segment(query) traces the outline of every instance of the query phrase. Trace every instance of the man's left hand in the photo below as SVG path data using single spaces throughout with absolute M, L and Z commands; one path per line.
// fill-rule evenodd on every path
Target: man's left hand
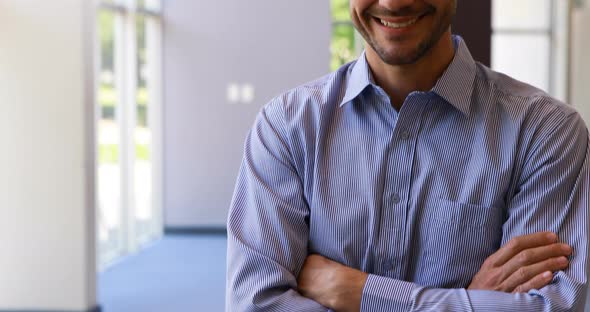
M 319 255 L 310 255 L 306 260 L 298 278 L 298 285 L 299 291 L 302 295 L 315 301 L 337 312 L 360 311 L 362 292 L 368 276 L 368 274 L 358 270 L 348 267 Z

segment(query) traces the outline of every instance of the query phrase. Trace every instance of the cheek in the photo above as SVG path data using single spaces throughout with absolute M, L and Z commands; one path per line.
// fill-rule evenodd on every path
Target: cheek
M 360 11 L 356 8 L 351 8 L 350 13 L 352 23 L 354 24 L 357 29 L 360 28 L 362 28 L 360 29 L 366 28 L 366 23 L 363 18 L 362 13 L 362 11 Z
M 374 3 L 378 2 L 374 0 L 350 0 L 349 10 L 350 10 L 351 15 L 356 15 L 359 17 Z
M 354 7 L 359 7 L 366 8 L 370 6 L 372 2 L 379 2 L 375 0 L 350 0 L 349 3 L 351 8 Z

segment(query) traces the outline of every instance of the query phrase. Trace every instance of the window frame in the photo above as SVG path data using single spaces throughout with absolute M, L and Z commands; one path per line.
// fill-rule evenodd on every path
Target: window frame
M 99 271 L 103 270 L 120 257 L 137 251 L 143 246 L 163 235 L 162 187 L 162 105 L 163 101 L 162 90 L 162 14 L 158 0 L 145 1 L 148 6 L 152 4 L 151 8 L 137 8 L 137 0 L 127 0 L 114 2 L 98 1 L 96 7 L 98 13 L 105 11 L 113 13 L 115 17 L 114 46 L 114 59 L 116 94 L 115 119 L 119 127 L 119 150 L 120 184 L 120 231 L 116 250 L 99 251 L 98 258 Z M 148 101 L 147 118 L 151 136 L 150 154 L 151 172 L 151 207 L 152 217 L 147 235 L 140 235 L 136 226 L 135 171 L 136 153 L 135 132 L 137 124 L 137 109 L 138 73 L 137 58 L 138 54 L 136 20 L 139 15 L 145 17 L 147 58 L 151 61 L 147 71 L 148 81 Z M 100 51 L 99 35 L 97 31 L 95 51 Z M 100 57 L 94 66 L 100 68 Z M 97 156 L 96 169 L 100 165 Z M 99 93 L 97 80 L 97 95 Z M 100 105 L 97 100 L 96 107 Z
M 533 27 L 529 28 L 507 27 L 492 25 L 492 37 L 517 35 L 531 37 L 539 37 L 546 38 L 549 44 L 548 57 L 545 66 L 547 66 L 547 77 L 545 77 L 547 82 L 547 92 L 553 96 L 565 102 L 569 102 L 571 98 L 570 85 L 570 54 L 569 50 L 571 43 L 571 17 L 573 6 L 572 1 L 548 0 L 549 8 L 548 16 L 549 20 L 547 27 Z

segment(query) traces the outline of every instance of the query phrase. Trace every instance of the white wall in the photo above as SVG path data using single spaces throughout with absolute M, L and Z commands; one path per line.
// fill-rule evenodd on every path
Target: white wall
M 195 226 L 224 226 L 242 154 L 244 138 L 261 106 L 281 92 L 329 72 L 331 19 L 329 1 L 306 0 L 288 1 L 248 0 L 204 1 L 167 0 L 163 2 L 164 22 L 164 203 L 165 224 L 170 227 Z M 230 83 L 253 85 L 255 93 L 252 103 L 232 103 L 227 100 L 227 88 Z
M 573 29 L 572 40 L 572 102 L 582 115 L 588 125 L 590 126 L 590 64 L 589 60 L 590 52 L 590 41 L 588 35 L 588 30 L 590 30 L 590 6 L 587 4 L 586 8 L 575 11 L 573 15 L 572 28 Z
M 0 0 L 0 167 L 0 310 L 60 310 L 83 311 L 95 305 L 94 184 L 93 132 L 92 113 L 93 106 L 92 83 L 92 0 Z
M 581 114 L 590 128 L 590 64 L 587 59 L 590 55 L 590 40 L 588 40 L 588 31 L 590 28 L 590 5 L 586 3 L 586 7 L 574 10 L 572 17 L 572 32 L 571 87 L 571 97 L 572 103 Z M 586 303 L 585 311 L 590 312 L 590 290 L 589 288 Z

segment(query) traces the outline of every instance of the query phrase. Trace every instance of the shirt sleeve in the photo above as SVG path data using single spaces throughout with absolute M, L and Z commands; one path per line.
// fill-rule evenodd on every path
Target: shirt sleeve
M 406 311 L 544 311 L 583 311 L 587 293 L 588 259 L 589 199 L 590 187 L 588 131 L 579 114 L 573 113 L 545 133 L 541 132 L 528 155 L 518 182 L 518 188 L 508 203 L 507 212 L 507 219 L 503 227 L 503 244 L 514 237 L 540 231 L 553 231 L 557 233 L 561 241 L 570 244 L 574 249 L 568 268 L 555 274 L 550 284 L 538 290 L 532 290 L 525 294 L 514 294 L 492 291 L 457 289 L 430 289 L 411 283 L 374 275 L 370 275 L 364 288 L 361 307 L 361 311 L 383 311 L 387 310 Z
M 278 101 L 266 106 L 260 113 L 246 140 L 244 155 L 229 213 L 228 222 L 227 276 L 226 311 L 328 311 L 318 303 L 302 296 L 297 291 L 297 277 L 307 256 L 309 208 L 304 198 L 301 180 L 297 173 L 286 141 L 284 116 Z

